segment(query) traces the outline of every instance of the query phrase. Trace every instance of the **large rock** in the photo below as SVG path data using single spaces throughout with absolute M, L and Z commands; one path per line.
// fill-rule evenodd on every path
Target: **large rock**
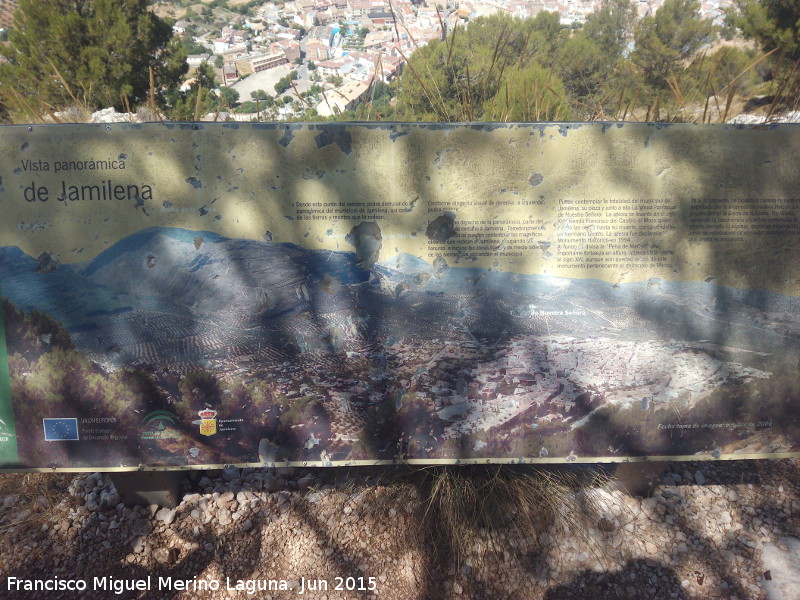
M 769 600 L 797 600 L 800 593 L 800 562 L 798 558 L 800 554 L 800 539 L 792 537 L 785 537 L 779 539 L 777 544 L 765 544 L 762 551 L 763 586 Z
M 156 520 L 164 522 L 165 525 L 171 525 L 175 519 L 176 513 L 175 509 L 162 508 L 156 513 L 155 518 Z

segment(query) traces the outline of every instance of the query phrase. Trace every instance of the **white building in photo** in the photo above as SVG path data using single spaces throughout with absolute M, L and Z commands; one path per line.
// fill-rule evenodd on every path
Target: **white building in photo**
M 368 96 L 369 86 L 366 82 L 349 82 L 339 88 L 325 92 L 325 96 L 322 102 L 317 105 L 316 109 L 319 115 L 327 117 L 336 114 L 340 114 L 355 107 Z

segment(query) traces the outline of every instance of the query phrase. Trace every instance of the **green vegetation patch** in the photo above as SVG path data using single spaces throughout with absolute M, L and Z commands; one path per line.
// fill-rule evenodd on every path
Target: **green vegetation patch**
M 0 310 L 0 466 L 18 464 L 18 455 L 15 431 L 13 409 L 11 398 L 10 379 L 8 365 L 3 312 Z

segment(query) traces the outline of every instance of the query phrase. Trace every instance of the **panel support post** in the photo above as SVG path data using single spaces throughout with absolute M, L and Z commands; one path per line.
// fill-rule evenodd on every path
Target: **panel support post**
M 646 497 L 650 495 L 664 473 L 668 471 L 669 465 L 668 461 L 648 461 L 644 462 L 633 462 L 615 463 L 612 472 L 613 477 L 612 484 L 619 489 L 631 495 Z
M 180 503 L 182 495 L 181 491 L 182 483 L 186 476 L 184 471 L 147 471 L 145 472 L 128 472 L 112 473 L 111 478 L 120 496 L 122 502 L 129 507 L 155 504 L 163 507 L 174 508 Z

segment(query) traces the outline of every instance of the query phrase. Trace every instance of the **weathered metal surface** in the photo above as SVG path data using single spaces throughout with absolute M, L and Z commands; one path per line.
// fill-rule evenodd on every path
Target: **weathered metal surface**
M 798 335 L 800 331 L 800 128 L 637 124 L 369 124 L 196 124 L 20 126 L 0 128 L 0 296 L 4 298 L 5 344 L 0 344 L 0 464 L 6 468 L 193 468 L 205 465 L 295 463 L 322 465 L 402 460 L 425 462 L 613 461 L 683 457 L 728 458 L 798 455 Z

